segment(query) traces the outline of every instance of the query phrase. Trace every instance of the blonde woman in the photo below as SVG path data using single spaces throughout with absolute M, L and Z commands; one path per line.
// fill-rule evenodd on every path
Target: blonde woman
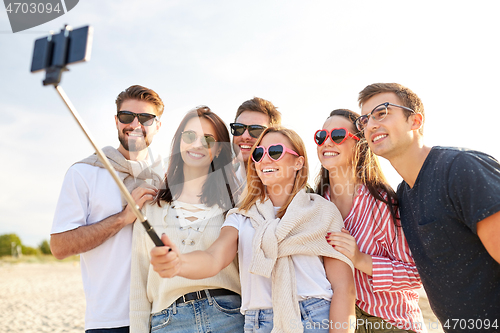
M 222 228 L 220 236 L 208 250 L 182 254 L 166 235 L 161 236 L 167 246 L 153 249 L 151 255 L 153 268 L 163 277 L 181 276 L 193 279 L 199 279 L 214 275 L 233 261 L 238 253 L 242 293 L 242 304 L 241 311 L 245 316 L 245 332 L 351 332 L 354 325 L 354 289 L 352 263 L 327 243 L 325 237 L 328 232 L 341 231 L 342 217 L 334 205 L 316 194 L 306 193 L 305 188 L 307 182 L 308 164 L 304 143 L 293 130 L 270 127 L 264 131 L 252 149 L 247 178 L 248 191 L 239 208 L 230 211 Z

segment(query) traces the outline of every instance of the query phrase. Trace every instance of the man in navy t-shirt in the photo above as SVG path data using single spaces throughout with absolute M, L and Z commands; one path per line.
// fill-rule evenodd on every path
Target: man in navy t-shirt
M 361 91 L 358 98 L 362 115 L 356 123 L 359 130 L 363 130 L 365 137 L 374 153 L 388 159 L 403 179 L 397 190 L 402 226 L 433 310 L 447 332 L 500 332 L 500 164 L 492 157 L 483 153 L 466 149 L 447 147 L 428 147 L 423 144 L 424 107 L 418 96 L 407 88 L 395 83 L 376 83 L 368 86 Z

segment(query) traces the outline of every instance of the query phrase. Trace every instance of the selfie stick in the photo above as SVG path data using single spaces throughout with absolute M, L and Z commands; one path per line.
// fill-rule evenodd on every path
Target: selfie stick
M 67 71 L 66 63 L 62 62 L 54 64 L 46 69 L 46 77 L 42 84 L 47 85 L 53 85 L 61 98 L 74 117 L 80 127 L 94 148 L 97 155 L 116 183 L 118 187 L 134 214 L 144 227 L 146 231 L 156 246 L 164 246 L 162 241 L 142 213 L 139 207 L 125 186 L 116 173 L 116 171 L 100 148 L 94 142 L 81 118 L 60 85 L 59 85 L 63 71 Z M 69 27 L 65 26 L 57 36 L 64 36 L 64 44 L 62 48 L 62 55 L 52 54 L 46 54 L 46 59 L 59 57 L 59 59 L 66 59 L 69 40 L 68 35 Z M 52 46 L 50 44 L 52 35 L 48 37 L 49 46 L 45 49 L 50 53 L 55 53 L 58 49 L 58 45 Z M 35 49 L 33 62 L 35 62 L 36 50 L 36 42 Z M 33 64 L 32 71 L 33 73 Z

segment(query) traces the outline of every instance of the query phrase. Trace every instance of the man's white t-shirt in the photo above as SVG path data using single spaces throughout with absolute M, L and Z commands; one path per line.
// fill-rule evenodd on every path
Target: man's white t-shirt
M 233 214 L 228 216 L 222 227 L 233 227 L 237 229 L 239 234 L 238 247 L 238 253 L 242 298 L 241 313 L 245 314 L 245 310 L 269 309 L 273 307 L 272 302 L 272 279 L 250 273 L 249 269 L 252 258 L 252 244 L 255 231 L 249 218 L 239 214 Z M 329 280 L 327 279 L 325 269 L 321 258 L 316 256 L 298 255 L 293 255 L 292 260 L 295 269 L 298 300 L 304 300 L 310 298 L 322 298 L 330 301 L 333 294 Z M 275 207 L 275 214 L 279 208 Z
M 85 329 L 108 328 L 129 326 L 129 302 L 132 232 L 132 223 L 123 228 L 115 235 L 96 248 L 80 255 L 82 277 L 86 300 Z M 56 234 L 101 221 L 110 216 L 122 211 L 122 201 L 120 192 L 112 177 L 106 169 L 93 166 L 87 164 L 77 163 L 70 167 L 64 179 L 53 222 L 51 234 Z

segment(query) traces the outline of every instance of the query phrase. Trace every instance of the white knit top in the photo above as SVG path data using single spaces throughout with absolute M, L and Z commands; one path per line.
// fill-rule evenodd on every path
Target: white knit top
M 200 290 L 222 288 L 241 294 L 237 260 L 233 262 L 214 277 L 196 280 L 192 280 L 180 277 L 176 277 L 169 279 L 163 279 L 155 272 L 150 264 L 150 251 L 154 246 L 141 223 L 135 222 L 133 232 L 132 260 L 130 298 L 130 332 L 149 332 L 150 316 L 167 308 L 178 298 L 184 294 Z M 193 205 L 175 201 L 172 205 L 163 203 L 161 208 L 156 205 L 145 205 L 143 210 L 149 221 L 159 235 L 165 232 L 178 247 L 181 253 L 186 253 L 198 250 L 205 250 L 218 238 L 224 219 L 223 212 L 218 206 L 208 207 L 204 205 Z

